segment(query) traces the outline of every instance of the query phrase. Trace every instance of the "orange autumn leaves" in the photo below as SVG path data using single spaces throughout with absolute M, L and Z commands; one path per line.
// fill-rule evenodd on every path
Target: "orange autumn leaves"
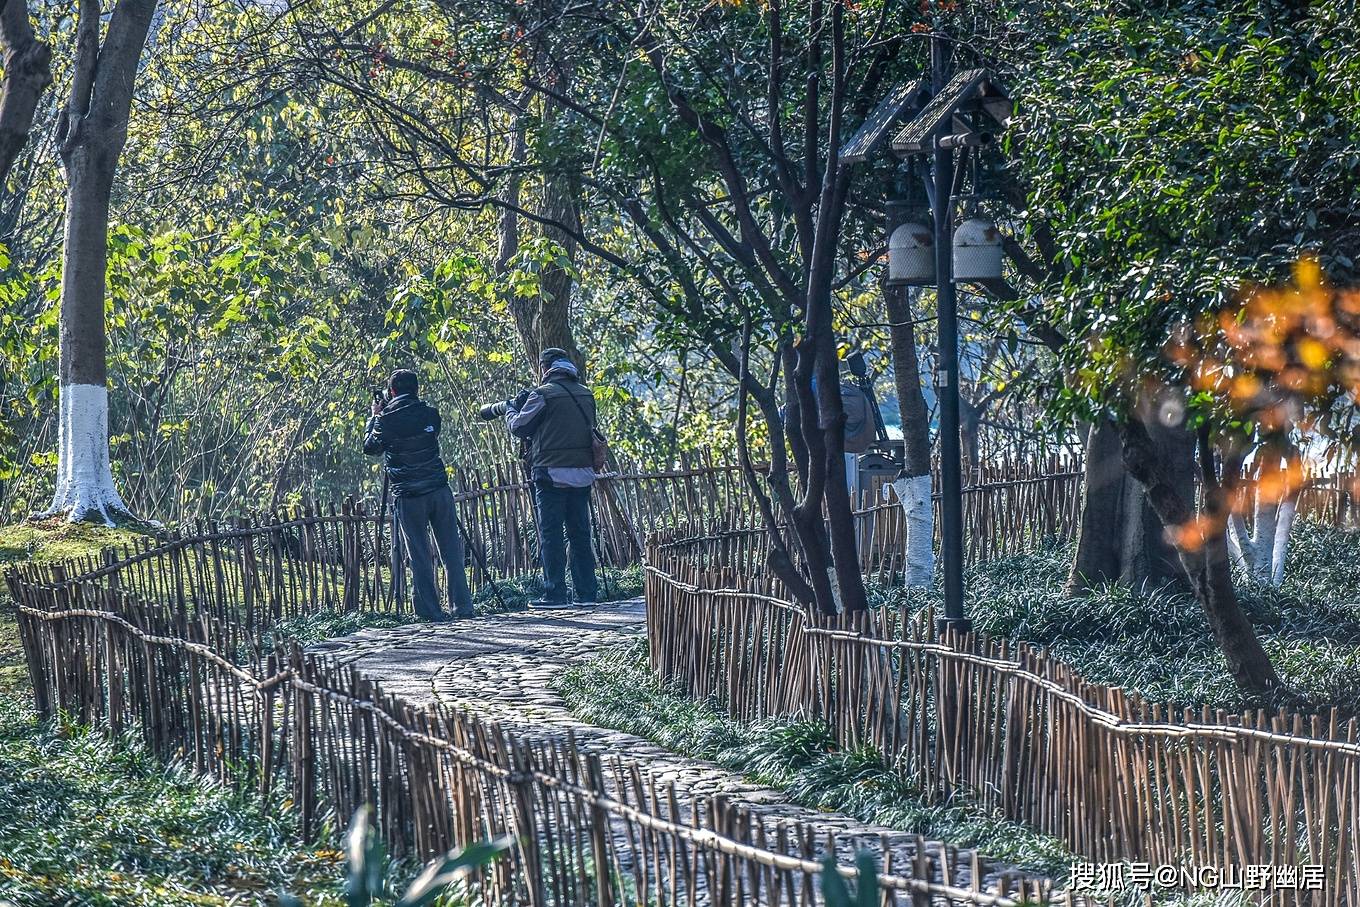
M 1177 331 L 1167 346 L 1167 357 L 1187 370 L 1191 388 L 1225 406 L 1232 416 L 1258 426 L 1263 433 L 1286 432 L 1293 426 L 1308 430 L 1326 407 L 1343 398 L 1353 405 L 1360 400 L 1360 290 L 1341 291 L 1325 284 L 1316 260 L 1307 258 L 1296 264 L 1293 284 L 1275 288 L 1250 288 L 1241 295 L 1239 306 L 1201 317 L 1194 329 Z
M 1255 439 L 1254 482 L 1243 484 L 1237 476 L 1223 476 L 1233 512 L 1244 513 L 1255 502 L 1279 503 L 1297 495 L 1307 480 L 1307 469 L 1290 440 L 1295 431 L 1309 435 L 1360 403 L 1360 290 L 1343 290 L 1327 285 L 1317 261 L 1307 257 L 1296 264 L 1292 283 L 1283 286 L 1246 288 L 1234 306 L 1206 315 L 1174 332 L 1165 349 L 1168 359 L 1184 370 L 1199 408 L 1209 408 L 1244 440 Z M 1194 523 L 1177 529 L 1177 545 L 1195 550 L 1208 532 L 1222 532 L 1222 519 L 1201 515 Z
M 1260 464 L 1253 482 L 1236 480 L 1225 482 L 1227 513 L 1217 508 L 1202 509 L 1190 521 L 1168 529 L 1171 542 L 1182 551 L 1199 551 L 1211 534 L 1226 532 L 1228 514 L 1248 515 L 1258 505 L 1267 504 L 1277 505 L 1296 497 L 1309 480 L 1302 460 L 1295 454 L 1282 458 L 1277 457 Z

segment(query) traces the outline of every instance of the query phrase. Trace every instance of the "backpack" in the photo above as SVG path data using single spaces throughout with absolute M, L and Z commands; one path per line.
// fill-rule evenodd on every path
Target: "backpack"
M 867 396 L 861 388 L 851 383 L 843 382 L 840 386 L 843 407 L 846 417 L 844 437 L 844 449 L 845 453 L 858 454 L 867 451 L 876 440 L 875 425 Z

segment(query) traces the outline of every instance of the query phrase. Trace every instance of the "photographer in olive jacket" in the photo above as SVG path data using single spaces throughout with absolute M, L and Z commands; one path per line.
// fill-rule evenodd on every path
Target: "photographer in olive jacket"
M 541 385 L 506 403 L 505 419 L 511 433 L 528 441 L 528 461 L 533 482 L 545 584 L 543 599 L 533 604 L 538 607 L 563 607 L 570 604 L 565 578 L 568 547 L 572 580 L 577 603 L 594 603 L 598 593 L 594 558 L 591 546 L 590 495 L 595 477 L 592 434 L 597 420 L 593 392 L 579 382 L 579 371 L 563 349 L 549 348 L 540 353 Z
M 439 412 L 418 398 L 418 377 L 414 371 L 403 369 L 391 373 L 384 403 L 374 401 L 363 448 L 365 454 L 384 456 L 384 467 L 393 488 L 395 514 L 409 553 L 414 589 L 413 602 L 416 613 L 427 620 L 440 621 L 447 619 L 438 599 L 429 536 L 431 529 L 446 571 L 450 607 L 455 617 L 473 616 L 472 600 L 466 574 L 464 548 L 446 468 L 441 458 L 438 441 L 441 424 Z

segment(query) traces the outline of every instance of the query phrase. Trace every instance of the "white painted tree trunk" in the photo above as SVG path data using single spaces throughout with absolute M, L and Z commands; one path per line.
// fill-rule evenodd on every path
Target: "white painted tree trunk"
M 1230 517 L 1228 529 L 1228 547 L 1236 565 L 1256 581 L 1276 587 L 1282 584 L 1289 537 L 1296 515 L 1296 501 L 1291 498 L 1281 502 L 1256 502 L 1252 531 L 1248 532 L 1243 517 L 1237 513 Z
M 112 481 L 109 452 L 108 423 L 106 305 L 109 208 L 118 159 L 125 144 L 134 82 L 157 0 L 118 0 L 107 13 L 102 3 L 80 4 L 75 25 L 72 87 L 59 115 L 54 137 L 67 184 L 59 324 L 59 458 L 54 497 L 48 515 L 65 514 L 71 522 L 97 515 L 111 525 L 111 516 L 128 512 Z
M 904 510 L 905 522 L 905 561 L 904 582 L 905 586 L 929 586 L 934 582 L 935 560 L 933 543 L 934 529 L 934 516 L 931 496 L 932 486 L 930 474 L 898 479 L 891 483 Z
M 1271 573 L 1269 577 L 1271 585 L 1278 588 L 1283 581 L 1288 542 L 1297 511 L 1296 499 L 1290 498 L 1283 502 L 1279 508 L 1276 529 L 1273 541 Z
M 51 507 L 41 516 L 48 517 L 63 514 L 72 522 L 88 519 L 97 514 L 109 526 L 114 515 L 129 515 L 129 511 L 115 488 L 111 472 L 108 429 L 108 395 L 105 387 L 91 384 L 67 384 L 60 387 L 59 396 L 59 458 L 55 492 Z
M 1241 541 L 1246 535 L 1245 523 L 1238 514 L 1229 515 L 1226 531 L 1227 547 L 1234 566 L 1240 569 L 1247 569 L 1247 563 Z

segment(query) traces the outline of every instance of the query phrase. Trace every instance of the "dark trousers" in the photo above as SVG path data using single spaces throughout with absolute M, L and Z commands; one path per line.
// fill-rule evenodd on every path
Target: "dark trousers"
M 545 582 L 544 601 L 564 603 L 570 600 L 565 578 L 569 546 L 572 581 L 577 602 L 594 602 L 598 594 L 594 556 L 591 544 L 590 507 L 591 488 L 559 488 L 540 478 L 535 484 L 535 499 L 540 535 L 540 548 Z
M 428 494 L 412 497 L 395 498 L 395 509 L 409 555 L 413 584 L 413 604 L 417 615 L 429 619 L 440 619 L 444 614 L 438 596 L 429 537 L 431 530 L 447 575 L 448 601 L 451 610 L 461 615 L 472 614 L 472 600 L 465 569 L 464 545 L 458 526 L 454 501 L 450 487 L 446 486 Z

